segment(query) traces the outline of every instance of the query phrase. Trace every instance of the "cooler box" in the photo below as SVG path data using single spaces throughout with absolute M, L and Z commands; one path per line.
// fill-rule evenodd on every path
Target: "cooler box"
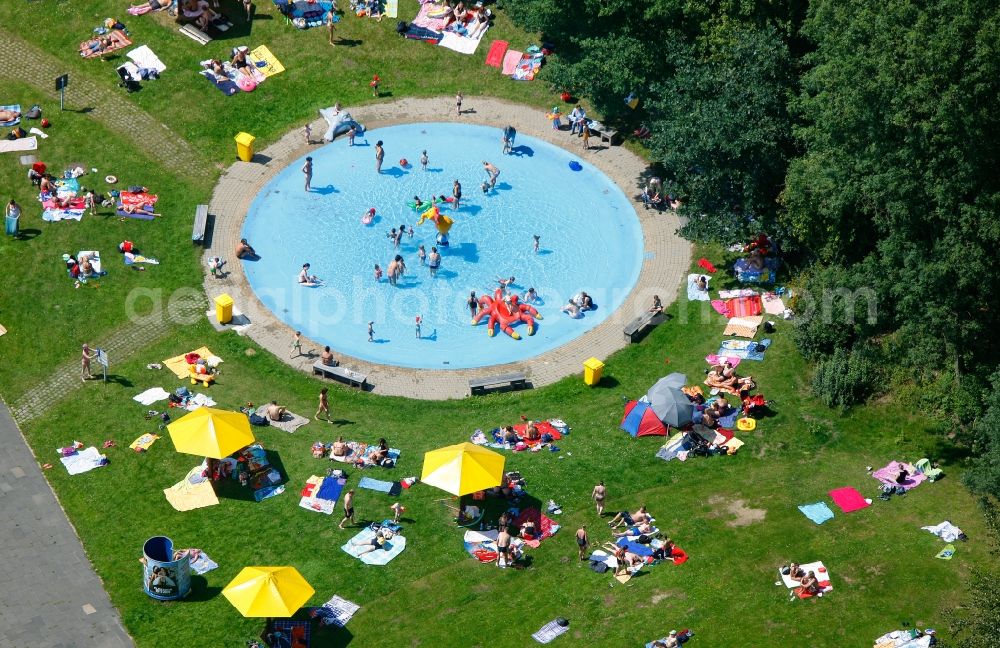
M 233 299 L 227 294 L 222 294 L 215 298 L 216 315 L 218 323 L 223 324 L 229 323 L 233 317 Z
M 596 358 L 592 357 L 584 362 L 584 382 L 586 385 L 593 386 L 599 383 L 603 375 L 604 363 Z
M 237 156 L 239 160 L 246 162 L 250 162 L 254 155 L 254 147 L 255 137 L 248 133 L 242 132 L 235 137 L 235 139 L 237 146 Z

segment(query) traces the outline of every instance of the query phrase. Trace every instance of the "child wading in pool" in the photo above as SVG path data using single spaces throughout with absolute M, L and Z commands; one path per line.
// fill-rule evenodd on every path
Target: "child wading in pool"
M 374 271 L 374 278 L 376 283 L 380 283 L 383 276 L 383 271 L 379 264 L 375 264 Z
M 357 127 L 352 125 L 350 129 L 347 134 L 348 136 L 349 146 L 355 146 L 355 138 L 357 134 Z
M 540 235 L 535 234 L 537 235 L 533 235 L 533 239 L 534 241 L 533 246 L 533 250 L 536 254 L 539 252 L 540 246 Z
M 426 265 L 426 253 L 425 248 L 422 243 L 418 248 L 418 258 L 421 265 Z
M 421 155 L 419 160 L 421 165 L 422 171 L 427 171 L 427 167 L 429 160 L 428 155 L 426 150 L 424 150 Z
M 415 319 L 415 337 L 419 340 L 421 337 L 421 324 L 422 320 L 420 315 L 417 315 Z
M 369 321 L 367 330 L 368 334 L 368 341 L 373 343 L 374 339 L 374 330 L 373 326 L 375 321 Z

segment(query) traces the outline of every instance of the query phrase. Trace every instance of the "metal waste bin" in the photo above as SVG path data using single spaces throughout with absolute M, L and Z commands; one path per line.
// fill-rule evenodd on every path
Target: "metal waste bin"
M 255 137 L 248 133 L 242 132 L 235 137 L 235 139 L 237 146 L 237 156 L 239 160 L 246 162 L 250 162 L 254 155 L 254 147 Z
M 233 320 L 233 305 L 234 303 L 232 297 L 227 294 L 221 294 L 215 298 L 216 314 L 217 320 L 219 324 L 226 324 Z
M 593 356 L 584 362 L 584 382 L 586 385 L 593 386 L 598 384 L 602 377 L 605 364 Z

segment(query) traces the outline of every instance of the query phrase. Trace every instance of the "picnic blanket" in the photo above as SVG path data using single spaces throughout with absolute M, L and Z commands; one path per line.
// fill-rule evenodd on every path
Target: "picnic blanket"
M 716 311 L 725 316 L 730 318 L 760 315 L 763 309 L 760 295 L 752 291 L 747 295 L 742 295 L 732 298 L 724 300 L 714 300 L 711 302 L 712 306 Z
M 81 208 L 54 208 L 43 208 L 42 219 L 47 222 L 58 222 L 64 220 L 74 220 L 78 221 L 82 220 L 85 210 Z
M 288 619 L 282 619 L 272 621 L 273 634 L 272 635 L 273 639 L 271 644 L 272 648 L 309 648 L 311 639 L 311 625 L 308 620 L 296 621 Z
M 153 387 L 133 397 L 133 400 L 145 406 L 148 406 L 158 401 L 167 399 L 169 397 L 169 393 L 160 387 Z
M 463 539 L 465 548 L 467 552 L 481 562 L 488 562 L 495 561 L 498 556 L 498 549 L 496 542 L 499 532 L 497 529 L 480 531 L 471 529 L 466 531 Z
M 375 536 L 375 532 L 370 527 L 366 527 L 353 538 L 341 547 L 343 551 L 369 565 L 385 565 L 400 554 L 406 547 L 406 538 L 395 533 L 391 539 L 382 548 L 359 555 L 359 551 L 371 547 L 370 542 Z
M 266 45 L 260 45 L 248 54 L 248 61 L 261 73 L 266 77 L 270 77 L 285 71 L 284 67 Z
M 764 312 L 771 315 L 775 315 L 779 316 L 783 315 L 785 308 L 782 298 L 775 294 L 770 292 L 764 294 L 762 298 Z
M 377 465 L 371 458 L 378 446 L 355 441 L 349 441 L 345 443 L 346 447 L 345 455 L 341 456 L 334 456 L 331 451 L 329 458 L 342 463 L 351 463 L 360 469 Z M 395 462 L 397 461 L 400 455 L 401 451 L 395 448 L 390 448 L 387 453 L 387 457 Z
M 558 620 L 554 620 L 541 627 L 536 633 L 532 634 L 532 638 L 538 642 L 543 644 L 547 644 L 559 636 L 569 631 L 568 624 L 565 626 L 559 624 Z
M 172 372 L 180 379 L 187 379 L 189 375 L 188 365 L 194 362 L 189 363 L 187 358 L 195 359 L 195 355 L 199 358 L 205 358 L 210 365 L 216 365 L 222 363 L 222 359 L 212 353 L 207 347 L 203 346 L 188 353 L 173 357 L 162 361 L 162 364 Z
M 285 491 L 285 485 L 271 485 L 254 490 L 254 499 L 259 502 L 281 494 Z
M 555 442 L 563 437 L 558 428 L 547 421 L 540 421 L 535 423 L 535 426 L 540 435 L 550 434 Z M 529 440 L 524 438 L 527 426 L 526 422 L 512 426 L 520 438 L 522 438 L 523 442 L 529 446 L 539 445 L 542 442 L 540 438 L 535 440 Z
M 311 619 L 319 619 L 319 626 L 327 626 L 344 627 L 360 608 L 361 606 L 336 595 L 319 607 L 306 608 Z
M 155 441 L 161 438 L 159 435 L 151 433 L 145 433 L 134 440 L 129 446 L 129 448 L 137 452 L 146 451 L 155 443 Z
M 541 541 L 550 537 L 558 531 L 560 526 L 553 521 L 536 508 L 526 508 L 513 520 L 513 527 L 518 528 L 529 520 L 533 521 L 537 532 L 536 537 L 532 540 L 525 540 L 525 544 L 533 548 L 538 548 Z
M 99 452 L 97 448 L 92 446 L 69 456 L 64 456 L 59 459 L 66 468 L 70 475 L 77 475 L 108 464 L 107 457 Z
M 299 506 L 305 509 L 330 515 L 334 512 L 337 501 L 346 483 L 346 479 L 339 479 L 331 477 L 322 477 L 313 475 L 306 481 L 306 485 L 302 490 Z
M 13 104 L 9 105 L 0 106 L 0 110 L 13 111 L 21 114 L 21 108 L 20 104 Z M 14 126 L 20 123 L 21 119 L 20 115 L 11 121 L 0 122 L 0 127 L 9 127 Z
M 535 54 L 525 53 L 517 64 L 511 78 L 515 80 L 523 80 L 528 81 L 533 80 L 536 73 L 541 67 L 543 58 L 540 52 Z
M 962 530 L 948 521 L 945 521 L 937 525 L 920 527 L 922 530 L 926 530 L 939 537 L 946 542 L 954 542 L 964 535 Z
M 276 421 L 267 416 L 266 410 L 270 406 L 266 404 L 258 407 L 256 411 L 257 415 L 266 418 L 270 427 L 275 427 L 289 433 L 294 433 L 296 429 L 308 423 L 309 419 L 291 412 L 287 411 L 281 416 L 280 420 Z
M 929 648 L 932 637 L 928 635 L 918 637 L 918 632 L 914 629 L 909 630 L 898 630 L 887 633 L 876 639 L 874 648 Z
M 358 488 L 373 490 L 395 496 L 401 492 L 401 487 L 399 482 L 393 482 L 378 480 L 367 477 L 362 477 L 358 484 Z
M 829 572 L 825 566 L 820 560 L 812 563 L 802 564 L 799 567 L 806 573 L 812 571 L 817 579 L 818 586 L 824 591 L 828 591 L 832 589 Z M 779 575 L 787 588 L 793 589 L 801 586 L 800 581 L 791 578 L 786 574 L 781 573 L 779 569 Z
M 734 264 L 733 269 L 737 279 L 741 282 L 746 283 L 774 283 L 775 279 L 776 271 L 780 262 L 776 257 L 766 257 L 764 260 L 764 269 L 758 270 L 751 267 L 749 259 L 745 258 L 740 259 Z
M 174 509 L 181 512 L 218 504 L 219 501 L 214 491 L 211 481 L 203 476 L 204 466 L 200 465 L 189 471 L 184 479 L 163 491 L 167 500 Z
M 11 152 L 16 152 L 37 150 L 38 146 L 36 136 L 32 136 L 21 138 L 14 140 L 0 140 L 0 153 Z
M 723 335 L 743 337 L 751 339 L 755 336 L 758 328 L 763 320 L 763 316 L 744 316 L 731 318 L 723 332 Z
M 448 49 L 465 54 L 473 54 L 477 48 L 488 28 L 477 30 L 475 37 L 464 36 L 456 32 L 450 31 L 444 31 L 441 39 L 438 45 Z
M 126 206 L 138 209 L 142 209 L 156 204 L 158 200 L 158 195 L 145 192 L 134 192 L 122 191 L 119 196 L 119 203 L 122 207 Z
M 128 52 L 126 56 L 133 61 L 137 68 L 153 70 L 158 74 L 162 74 L 166 70 L 166 66 L 147 45 L 143 45 Z
M 741 289 L 719 290 L 719 296 L 721 300 L 728 300 L 741 297 L 749 297 L 758 294 L 757 290 L 748 288 Z
M 157 259 L 148 257 L 130 252 L 125 252 L 123 255 L 123 261 L 125 265 L 142 264 L 158 265 L 160 263 Z
M 900 486 L 905 490 L 909 490 L 916 487 L 921 483 L 927 480 L 927 476 L 919 472 L 913 465 L 896 461 L 893 461 L 883 467 L 873 472 L 872 476 L 883 484 L 894 486 Z M 896 478 L 899 474 L 901 469 L 905 469 L 908 474 L 907 478 L 902 482 L 897 482 Z
M 721 343 L 719 349 L 715 355 L 718 357 L 733 357 L 746 360 L 760 361 L 764 360 L 764 353 L 771 343 L 771 341 L 768 337 L 757 342 L 746 340 L 726 340 Z
M 449 22 L 443 15 L 439 17 L 431 17 L 431 12 L 436 15 L 442 11 L 442 5 L 428 2 L 421 5 L 417 15 L 411 22 L 411 25 L 434 31 L 439 33 L 443 31 Z
M 676 458 L 682 461 L 686 460 L 690 447 L 686 442 L 684 433 L 677 432 L 662 446 L 658 450 L 655 455 L 658 458 L 668 461 Z
M 515 50 L 508 50 L 503 58 L 501 69 L 501 74 L 507 76 L 512 75 L 515 71 L 524 54 L 522 52 Z
M 708 291 L 703 291 L 697 288 L 696 283 L 700 277 L 705 276 L 709 284 L 711 278 L 701 274 L 689 274 L 687 281 L 687 297 L 689 301 L 710 301 L 710 296 Z
M 870 503 L 857 490 L 852 487 L 843 487 L 830 491 L 828 494 L 839 507 L 846 513 L 852 512 L 870 506 Z
M 239 86 L 231 79 L 227 76 L 223 76 L 217 75 L 210 70 L 201 70 L 199 73 L 215 86 L 219 90 L 228 96 L 232 96 L 240 92 Z
M 500 40 L 494 40 L 490 47 L 485 60 L 485 65 L 493 67 L 500 68 L 509 45 L 508 41 Z
M 80 55 L 85 58 L 95 58 L 100 56 L 132 45 L 133 43 L 124 32 L 119 29 L 115 29 L 103 36 L 111 41 L 109 48 L 102 50 L 96 50 L 91 47 L 99 41 L 99 38 L 88 39 L 81 42 L 79 46 Z
M 825 502 L 818 502 L 813 504 L 803 505 L 798 506 L 798 509 L 808 518 L 817 524 L 822 524 L 826 521 L 833 519 L 834 513 Z

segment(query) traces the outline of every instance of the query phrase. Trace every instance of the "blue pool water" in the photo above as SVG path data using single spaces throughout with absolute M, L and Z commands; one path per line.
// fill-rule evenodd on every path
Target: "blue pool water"
M 340 353 L 383 364 L 438 369 L 478 367 L 526 359 L 565 344 L 610 316 L 621 304 L 639 276 L 643 247 L 642 230 L 630 201 L 611 180 L 585 161 L 581 171 L 570 170 L 569 162 L 579 159 L 561 148 L 518 134 L 513 155 L 502 155 L 500 128 L 437 123 L 404 125 L 370 131 L 351 148 L 345 137 L 312 151 L 314 170 L 311 193 L 304 192 L 303 157 L 285 168 L 256 196 L 245 221 L 243 234 L 261 256 L 242 265 L 259 299 L 292 328 Z M 515 327 L 523 339 L 515 340 L 499 331 L 490 339 L 485 321 L 473 328 L 466 302 L 470 292 L 493 294 L 499 276 L 515 276 L 514 292 L 522 295 L 533 286 L 543 300 L 536 335 L 528 336 L 524 323 Z M 453 218 L 449 247 L 439 249 L 444 260 L 435 278 L 418 261 L 417 245 L 424 244 L 428 254 L 438 232 L 430 222 L 415 227 L 414 238 L 403 237 L 399 251 L 385 235 L 393 227 L 415 225 L 419 215 L 405 204 L 417 195 L 427 202 L 433 194 L 450 196 L 455 178 L 462 183 L 463 199 L 457 212 L 443 204 L 440 212 Z M 568 298 L 584 289 L 599 307 L 578 320 L 559 312 Z M 373 278 L 376 262 L 385 270 L 396 253 L 404 257 L 408 269 L 397 287 Z M 501 170 L 496 188 L 485 196 L 480 189 L 485 159 Z M 313 288 L 298 286 L 295 278 L 306 261 L 324 284 Z M 381 176 L 375 173 L 375 141 L 383 139 L 386 153 Z M 363 225 L 360 218 L 372 206 L 378 211 L 373 225 Z M 423 172 L 418 161 L 423 150 L 428 151 L 429 167 Z M 368 342 L 367 322 L 374 321 L 374 342 Z M 422 316 L 421 337 L 416 337 L 415 316 Z M 535 234 L 540 236 L 540 252 L 533 251 Z M 567 135 L 567 145 L 578 146 L 580 141 Z M 406 157 L 412 166 L 401 168 L 399 160 Z

